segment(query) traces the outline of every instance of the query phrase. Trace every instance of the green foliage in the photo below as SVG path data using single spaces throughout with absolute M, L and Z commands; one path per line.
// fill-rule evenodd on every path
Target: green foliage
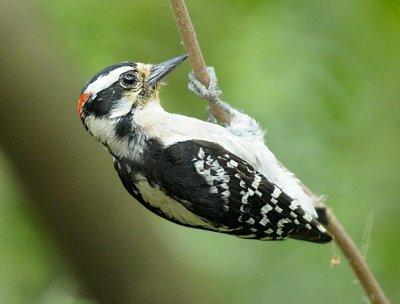
M 373 214 L 372 232 L 368 251 L 368 261 L 393 303 L 400 302 L 397 287 L 400 276 L 399 250 L 400 210 L 398 190 L 400 186 L 400 108 L 398 104 L 400 97 L 400 6 L 397 1 L 351 0 L 346 1 L 187 1 L 207 63 L 217 68 L 224 99 L 254 116 L 268 131 L 266 140 L 277 156 L 316 192 L 328 194 L 328 203 L 360 246 L 368 215 Z M 275 243 L 247 241 L 175 226 L 148 214 L 161 241 L 198 281 L 199 285 L 209 296 L 208 303 L 307 303 L 364 303 L 364 293 L 342 257 L 342 264 L 333 270 L 329 265 L 332 255 L 340 253 L 334 245 L 318 246 L 294 241 Z M 70 58 L 82 67 L 82 81 L 104 66 L 125 60 L 156 62 L 184 53 L 168 1 L 115 1 L 39 0 L 45 28 Z M 23 303 L 40 295 L 57 273 L 57 263 L 48 263 L 55 255 L 54 249 L 43 238 L 44 232 L 31 220 L 32 214 L 13 204 L 21 199 L 4 177 L 0 175 L 1 198 L 0 231 L 2 240 L 0 250 L 0 302 Z M 171 83 L 163 92 L 164 105 L 170 110 L 202 118 L 204 104 L 186 91 L 187 66 L 178 70 L 167 80 Z

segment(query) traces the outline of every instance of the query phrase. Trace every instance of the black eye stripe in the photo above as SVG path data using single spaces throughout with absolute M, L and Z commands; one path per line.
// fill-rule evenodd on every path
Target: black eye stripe
M 118 81 L 117 81 L 107 88 L 97 93 L 93 100 L 85 104 L 84 109 L 88 113 L 93 113 L 97 117 L 101 117 L 109 114 L 112 109 L 115 105 L 115 104 L 119 102 L 123 95 L 123 87 L 122 89 Z

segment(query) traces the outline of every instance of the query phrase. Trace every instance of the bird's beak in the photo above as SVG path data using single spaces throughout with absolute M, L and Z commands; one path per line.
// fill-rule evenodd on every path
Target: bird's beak
M 147 82 L 150 87 L 155 88 L 158 82 L 171 72 L 181 63 L 189 56 L 186 53 L 185 55 L 174 58 L 152 66 L 150 70 L 150 74 Z

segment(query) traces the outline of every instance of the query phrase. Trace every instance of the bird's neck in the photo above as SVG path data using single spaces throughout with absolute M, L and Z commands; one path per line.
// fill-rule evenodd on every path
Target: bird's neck
M 163 121 L 163 117 L 168 115 L 156 99 L 155 101 L 150 101 L 146 104 L 141 106 L 133 110 L 124 116 L 112 118 L 106 117 L 100 117 L 90 116 L 86 118 L 85 123 L 90 133 L 107 148 L 112 155 L 118 158 L 133 158 L 140 156 L 146 147 L 146 142 L 153 137 L 151 130 L 154 121 Z

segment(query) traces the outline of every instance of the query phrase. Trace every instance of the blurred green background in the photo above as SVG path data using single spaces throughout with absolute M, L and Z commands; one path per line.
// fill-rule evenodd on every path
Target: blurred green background
M 1 121 L 0 133 L 0 303 L 9 303 L 273 303 L 366 303 L 367 299 L 336 245 L 318 245 L 296 241 L 278 242 L 258 242 L 183 228 L 156 217 L 131 199 L 120 183 L 112 167 L 111 157 L 84 130 L 76 114 L 76 102 L 81 88 L 92 75 L 105 66 L 125 60 L 159 63 L 184 52 L 168 1 L 88 0 L 0 0 Z M 268 1 L 242 0 L 200 1 L 186 0 L 207 63 L 216 67 L 224 99 L 255 117 L 267 131 L 266 141 L 281 161 L 297 174 L 314 192 L 328 194 L 328 203 L 359 246 L 363 248 L 370 266 L 393 303 L 400 303 L 399 282 L 400 218 L 400 2 L 385 0 Z M 168 77 L 169 84 L 162 92 L 163 105 L 169 110 L 204 119 L 204 104 L 186 90 L 189 62 Z M 333 255 L 341 256 L 342 263 L 336 268 L 329 267 Z M 371 226 L 369 242 L 362 241 L 369 222 Z

